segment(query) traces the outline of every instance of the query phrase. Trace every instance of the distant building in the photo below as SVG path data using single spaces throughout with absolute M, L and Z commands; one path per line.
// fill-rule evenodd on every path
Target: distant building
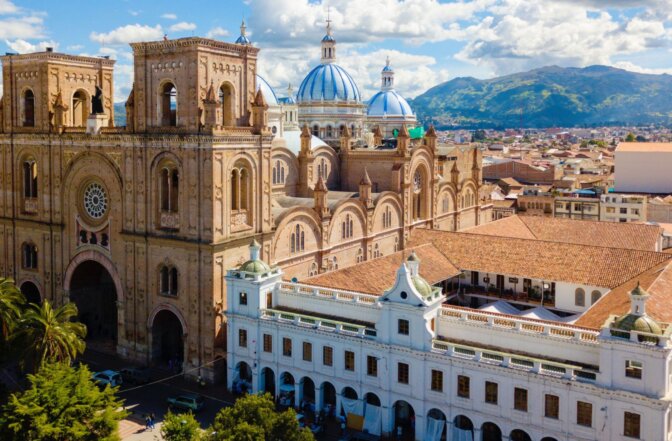
M 584 220 L 593 220 L 598 221 L 600 218 L 600 200 L 596 198 L 566 197 L 558 197 L 555 199 L 554 210 L 554 217 Z
M 493 181 L 505 178 L 513 178 L 522 183 L 531 184 L 552 184 L 553 181 L 561 178 L 561 171 L 552 166 L 548 167 L 534 166 L 525 162 L 512 160 L 489 165 L 484 165 L 483 170 L 483 179 Z
M 647 220 L 647 197 L 642 195 L 616 194 L 601 195 L 600 202 L 600 220 L 611 222 L 642 222 Z
M 672 193 L 672 174 L 669 169 L 672 162 L 672 143 L 632 143 L 624 142 L 619 144 L 615 152 L 615 191 L 620 192 L 657 193 Z
M 517 203 L 518 207 L 518 212 L 523 215 L 543 216 L 553 217 L 554 198 L 555 199 L 552 193 L 548 191 L 548 187 L 543 188 L 537 187 L 525 187 L 520 195 L 518 195 Z

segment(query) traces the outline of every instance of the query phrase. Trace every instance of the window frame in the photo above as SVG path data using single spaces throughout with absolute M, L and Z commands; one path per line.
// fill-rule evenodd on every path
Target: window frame
M 624 422 L 623 432 L 623 436 L 634 439 L 641 439 L 641 414 L 632 412 L 625 411 L 623 420 Z M 636 421 L 629 421 L 629 417 L 633 418 L 636 417 Z M 632 429 L 635 432 L 631 432 Z
M 247 330 L 243 328 L 239 328 L 238 331 L 238 346 L 242 348 L 247 348 L 248 340 L 247 334 Z
M 282 353 L 284 357 L 292 357 L 292 339 L 288 337 L 283 337 L 282 344 L 283 345 L 282 349 Z
M 625 377 L 632 379 L 641 380 L 643 376 L 643 363 L 636 360 L 625 360 Z
M 333 367 L 333 347 L 329 346 L 323 346 L 322 363 L 325 366 Z
M 470 398 L 470 377 L 463 375 L 457 375 L 457 385 L 456 392 L 458 397 L 468 399 Z
M 528 412 L 529 404 L 529 394 L 528 389 L 523 388 L 519 387 L 514 387 L 514 410 L 524 412 Z
M 355 370 L 355 355 L 354 351 L 350 351 L 346 350 L 345 352 L 344 350 L 344 369 L 345 371 L 354 372 Z
M 410 364 L 402 362 L 397 362 L 397 383 L 399 384 L 408 385 L 410 378 Z
M 238 302 L 239 306 L 248 306 L 248 296 L 247 292 L 243 291 L 239 291 L 238 296 Z
M 583 427 L 587 427 L 592 428 L 593 418 L 592 411 L 593 413 L 593 407 L 592 403 L 583 401 L 577 400 L 576 409 L 576 424 Z
M 399 335 L 403 335 L 407 336 L 410 335 L 410 324 L 409 320 L 405 319 L 398 319 L 398 328 L 397 330 Z
M 560 412 L 560 396 L 553 394 L 544 394 L 544 417 L 546 418 L 558 420 Z
M 306 362 L 312 362 L 312 343 L 305 340 L 302 344 L 302 360 Z
M 262 337 L 262 351 L 266 353 L 272 353 L 273 351 L 273 335 L 264 333 Z
M 490 381 L 486 381 L 484 388 L 484 402 L 488 404 L 497 405 L 498 403 L 498 383 Z M 492 389 L 492 388 L 494 388 L 494 393 Z
M 436 369 L 431 369 L 430 378 L 430 387 L 431 391 L 436 392 L 442 393 L 444 389 L 443 380 L 443 371 Z
M 374 377 L 378 377 L 378 358 L 374 356 L 368 354 L 367 359 L 367 376 Z

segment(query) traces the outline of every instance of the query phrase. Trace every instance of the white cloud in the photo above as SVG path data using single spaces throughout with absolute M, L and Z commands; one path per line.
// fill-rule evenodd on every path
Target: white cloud
M 0 14 L 13 14 L 18 12 L 19 8 L 12 2 L 8 0 L 0 0 Z
M 621 61 L 613 64 L 613 66 L 622 69 L 637 73 L 658 75 L 663 74 L 667 74 L 672 75 L 672 68 L 645 68 L 628 61 Z
M 165 33 L 160 25 L 153 27 L 146 25 L 132 24 L 119 27 L 107 33 L 102 33 L 92 32 L 89 38 L 93 41 L 103 45 L 117 45 L 126 44 L 134 42 L 160 40 Z
M 196 24 L 188 22 L 180 22 L 170 26 L 169 30 L 173 32 L 191 31 L 196 29 Z
M 45 34 L 43 24 L 43 18 L 37 15 L 30 15 L 26 16 L 5 18 L 0 20 L 0 39 L 10 39 L 14 38 L 19 39 L 25 39 L 44 38 Z
M 133 74 L 134 70 L 132 64 L 125 64 L 121 63 L 115 65 L 114 74 L 114 102 L 125 102 L 127 99 L 132 87 L 133 81 Z
M 168 20 L 177 20 L 178 16 L 176 14 L 172 13 L 166 13 L 161 15 L 161 18 Z
M 66 47 L 66 50 L 73 52 L 81 51 L 84 47 L 82 44 L 77 44 L 73 45 L 70 45 Z
M 207 32 L 206 37 L 209 38 L 216 38 L 225 37 L 230 35 L 229 31 L 221 27 L 216 27 Z
M 136 10 L 130 10 L 128 11 L 130 15 L 135 17 L 140 15 L 142 11 Z
M 54 41 L 42 41 L 36 44 L 33 44 L 25 40 L 21 39 L 17 39 L 12 41 L 6 39 L 5 42 L 12 50 L 21 54 L 45 51 L 47 47 L 51 47 L 56 51 L 58 48 L 58 43 Z

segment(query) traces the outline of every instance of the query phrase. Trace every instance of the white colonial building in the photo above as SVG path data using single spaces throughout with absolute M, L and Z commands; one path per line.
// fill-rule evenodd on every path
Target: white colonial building
M 526 289 L 519 285 L 520 297 L 503 286 L 495 293 L 477 289 L 486 268 L 497 258 L 482 253 L 469 262 L 473 245 L 462 241 L 464 237 L 483 241 L 482 247 L 495 247 L 488 235 L 441 232 L 440 240 L 311 279 L 304 283 L 283 281 L 282 272 L 258 259 L 258 244 L 251 244 L 251 260 L 227 273 L 227 345 L 228 387 L 238 389 L 243 384 L 255 391 L 269 391 L 283 403 L 303 408 L 305 403 L 313 403 L 316 409 L 333 409 L 346 415 L 349 428 L 375 435 L 401 434 L 404 440 L 516 441 L 589 440 L 669 440 L 672 423 L 671 393 L 672 355 L 668 326 L 656 318 L 667 311 L 672 269 L 664 253 L 625 249 L 619 251 L 626 264 L 616 269 L 624 283 L 595 288 L 589 301 L 590 277 L 581 280 L 550 271 L 542 282 L 535 268 Z M 538 242 L 541 261 L 547 263 L 556 244 L 549 242 L 507 238 L 507 251 L 514 259 L 506 268 L 507 282 L 525 278 L 515 259 L 526 260 L 525 250 Z M 540 294 L 550 294 L 551 287 L 571 284 L 573 290 L 555 290 L 553 304 L 532 301 L 533 286 L 539 284 Z M 553 258 L 573 268 L 567 248 Z M 463 257 L 458 251 L 438 246 L 447 242 L 466 249 Z M 595 245 L 594 257 L 608 251 Z M 599 262 L 587 270 L 592 271 L 611 262 Z M 338 286 L 361 286 L 360 290 L 332 288 Z M 447 249 L 456 257 L 448 261 Z M 489 274 L 496 279 L 503 274 Z

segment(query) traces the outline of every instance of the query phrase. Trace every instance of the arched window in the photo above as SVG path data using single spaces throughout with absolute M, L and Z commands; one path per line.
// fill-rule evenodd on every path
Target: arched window
M 291 253 L 303 252 L 305 248 L 305 235 L 302 227 L 297 224 L 295 228 L 290 237 L 290 247 Z
M 575 306 L 585 307 L 585 291 L 581 288 L 577 288 L 575 291 Z
M 363 250 L 360 248 L 359 248 L 357 253 L 356 260 L 357 263 L 361 263 L 363 260 Z
M 593 290 L 591 293 L 591 304 L 595 304 L 600 298 L 601 296 L 601 292 L 597 290 Z
M 83 127 L 86 125 L 86 121 L 90 112 L 86 91 L 79 90 L 74 93 L 72 100 L 72 125 L 75 127 Z
M 426 203 L 425 198 L 425 192 L 424 188 L 425 180 L 422 172 L 419 168 L 415 173 L 413 177 L 412 187 L 413 191 L 413 219 L 417 220 L 426 217 L 426 212 L 425 207 Z
M 38 269 L 38 259 L 37 248 L 35 244 L 29 243 L 24 243 L 22 246 L 22 265 L 24 269 Z
M 397 252 L 399 249 L 399 238 L 397 237 L 395 237 L 394 252 Z
M 316 276 L 318 273 L 318 268 L 317 263 L 313 262 L 311 265 L 309 273 L 309 276 Z
M 383 214 L 383 228 L 390 228 L 392 224 L 392 213 L 390 207 L 388 206 Z
M 232 210 L 238 210 L 239 208 L 239 170 L 234 168 L 231 174 L 231 206 Z
M 177 169 L 173 167 L 165 167 L 161 170 L 160 179 L 160 185 L 159 187 L 161 203 L 161 211 L 168 212 L 178 212 L 179 190 L 179 173 Z
M 173 127 L 177 126 L 177 89 L 173 83 L 167 82 L 169 83 L 164 84 L 161 90 L 160 100 L 161 106 L 161 126 L 169 126 Z
M 37 198 L 38 183 L 37 170 L 36 160 L 30 159 L 23 162 L 23 176 L 24 198 Z
M 234 107 L 233 90 L 231 85 L 227 84 L 223 84 L 219 90 L 219 97 L 221 108 L 222 113 L 221 124 L 224 126 L 234 126 L 234 120 L 235 122 L 234 113 Z
M 339 128 L 339 137 L 342 137 L 345 131 L 345 127 L 347 126 L 343 125 L 340 125 Z
M 35 96 L 32 90 L 28 89 L 23 93 L 22 102 L 22 125 L 25 127 L 35 127 Z
M 285 173 L 283 165 L 281 161 L 280 160 L 276 160 L 276 162 L 273 168 L 272 172 L 273 180 L 273 184 L 284 184 L 285 182 Z
M 450 207 L 450 203 L 449 196 L 445 195 L 442 201 L 442 211 L 443 213 L 447 213 L 449 211 Z
M 345 219 L 342 223 L 342 238 L 345 239 L 351 238 L 353 235 L 353 228 L 354 224 L 350 214 L 348 214 Z
M 381 257 L 381 253 L 379 248 L 379 244 L 377 242 L 374 246 L 374 250 L 373 255 L 374 258 L 378 258 Z
M 321 158 L 318 164 L 318 178 L 320 177 L 325 181 L 327 181 L 329 172 L 327 160 L 325 158 Z
M 250 181 L 250 174 L 248 168 L 243 165 L 238 165 L 231 171 L 231 206 L 232 210 L 247 210 L 251 206 L 250 193 L 251 184 Z
M 163 265 L 160 270 L 160 292 L 162 295 L 177 296 L 178 292 L 178 272 L 176 268 L 171 266 Z
M 357 137 L 358 133 L 356 133 L 355 126 L 355 124 L 351 124 L 351 133 L 353 137 Z
M 316 124 L 317 125 L 313 125 L 312 130 L 312 135 L 315 136 L 319 136 L 319 126 Z
M 326 138 L 332 138 L 333 136 L 333 129 L 331 125 L 327 125 L 326 130 Z

